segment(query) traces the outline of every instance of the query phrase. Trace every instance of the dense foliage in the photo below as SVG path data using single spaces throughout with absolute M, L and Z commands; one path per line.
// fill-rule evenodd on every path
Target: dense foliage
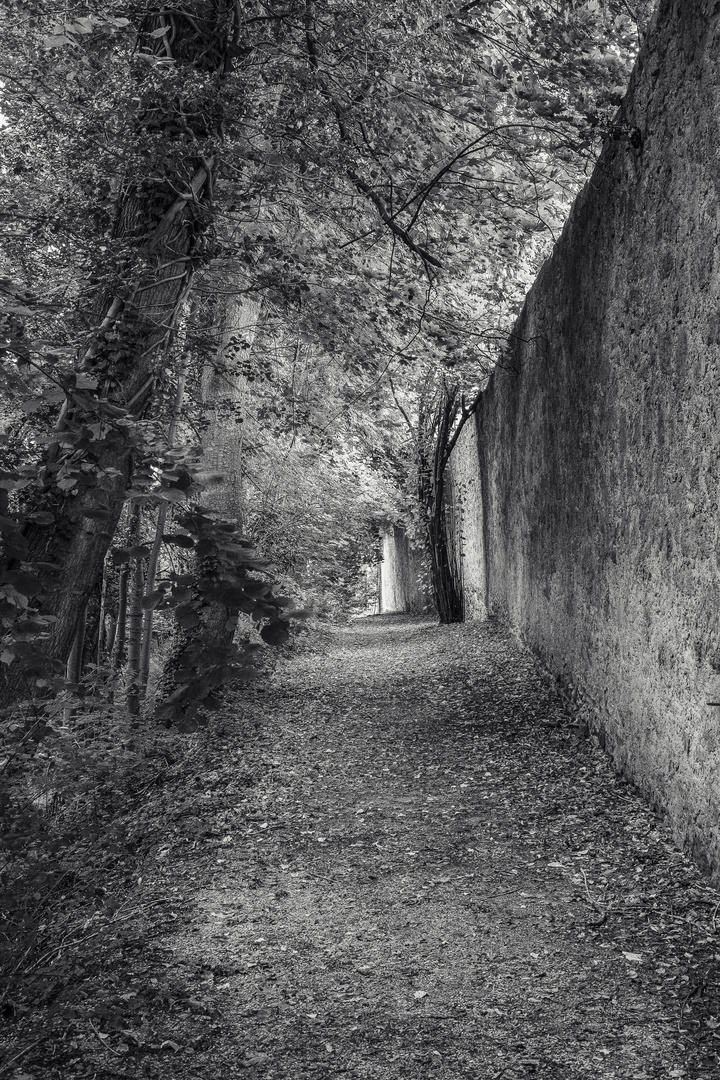
M 425 537 L 438 612 L 444 622 L 462 617 L 462 599 L 446 540 L 444 475 L 450 451 L 504 345 L 523 294 L 559 229 L 605 138 L 638 143 L 618 109 L 650 0 L 471 0 L 459 3 L 332 0 L 5 0 L 0 11 L 0 445 L 0 890 L 5 911 L 3 949 L 16 975 L 43 961 L 43 923 L 62 882 L 93 877 L 99 836 L 108 865 L 163 829 L 143 816 L 125 832 L 119 810 L 153 788 L 174 754 L 184 770 L 187 758 L 165 726 L 195 732 L 221 706 L 228 681 L 269 678 L 275 647 L 296 646 L 306 617 L 344 617 L 368 607 L 383 527 L 401 521 Z M 62 951 L 51 956 L 62 976 Z
M 88 659 L 127 664 L 134 712 L 147 684 L 154 609 L 179 609 L 161 685 L 169 688 L 184 665 L 206 674 L 184 696 L 206 704 L 231 670 L 247 671 L 254 649 L 251 632 L 242 646 L 237 617 L 249 614 L 276 644 L 287 638 L 289 599 L 275 597 L 270 584 L 324 608 L 353 604 L 363 566 L 373 560 L 378 526 L 418 505 L 435 555 L 442 541 L 442 475 L 449 447 L 507 336 L 513 313 L 605 136 L 636 141 L 617 112 L 648 6 L 609 0 L 521 3 L 516 0 L 482 0 L 458 5 L 298 0 L 242 3 L 195 0 L 183 5 L 101 0 L 92 3 L 10 0 L 0 16 L 3 184 L 1 281 L 3 423 L 9 436 L 2 463 L 2 590 L 4 705 L 47 694 L 81 678 Z M 440 426 L 426 420 L 465 395 L 465 403 Z M 229 544 L 219 538 L 239 526 L 243 534 Z M 227 650 L 228 664 L 212 665 L 217 651 Z M 403 476 L 421 477 L 403 493 Z M 125 543 L 131 513 L 136 536 Z

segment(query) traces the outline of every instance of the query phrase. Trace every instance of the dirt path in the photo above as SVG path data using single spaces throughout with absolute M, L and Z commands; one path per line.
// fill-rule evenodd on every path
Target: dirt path
M 205 756 L 194 782 L 174 794 L 173 824 L 147 861 L 140 886 L 146 912 L 116 940 L 113 983 L 105 982 L 88 1038 L 58 1076 L 142 1076 L 204 1080 L 342 1077 L 351 1080 L 566 1078 L 720 1077 L 720 958 L 714 923 L 719 898 L 673 847 L 665 829 L 628 785 L 613 776 L 599 748 L 581 738 L 524 653 L 495 625 L 439 628 L 419 620 L 368 619 L 334 635 L 325 651 L 284 661 L 275 679 L 228 712 L 224 732 L 205 738 Z M 50 1076 L 33 1071 L 31 1055 L 16 1076 Z

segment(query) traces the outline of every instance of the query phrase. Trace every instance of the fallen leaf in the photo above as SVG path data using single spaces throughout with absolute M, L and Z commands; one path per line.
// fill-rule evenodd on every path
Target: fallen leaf
M 255 1065 L 261 1064 L 267 1061 L 269 1057 L 267 1053 L 247 1051 L 243 1059 L 240 1063 L 242 1067 L 251 1067 Z

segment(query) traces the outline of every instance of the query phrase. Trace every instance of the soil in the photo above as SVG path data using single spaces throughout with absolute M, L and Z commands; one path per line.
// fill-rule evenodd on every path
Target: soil
M 94 875 L 99 895 L 124 866 L 122 893 L 92 911 L 75 933 L 28 972 L 25 995 L 18 989 L 1 1075 L 18 1080 L 121 1077 L 189 1080 L 344 1078 L 351 1080 L 570 1078 L 706 1078 L 720 1077 L 720 946 L 715 933 L 720 897 L 672 842 L 669 830 L 628 783 L 616 776 L 596 740 L 586 738 L 529 655 L 495 622 L 444 627 L 420 619 L 387 616 L 364 619 L 312 641 L 281 660 L 273 678 L 236 693 L 210 731 L 191 738 L 159 790 L 147 793 L 149 813 L 164 820 L 151 845 L 140 841 L 131 877 L 126 856 Z M 63 956 L 64 984 L 43 995 L 27 991 L 34 977 L 48 979 Z

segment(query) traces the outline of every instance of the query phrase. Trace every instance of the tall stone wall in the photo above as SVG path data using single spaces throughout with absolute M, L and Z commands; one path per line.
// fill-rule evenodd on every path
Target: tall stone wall
M 713 0 L 663 0 L 637 64 L 619 122 L 620 138 L 609 142 L 556 247 L 525 302 L 508 352 L 483 397 L 476 424 L 459 444 L 453 465 L 454 474 L 475 476 L 474 501 L 461 532 L 475 536 L 463 559 L 481 596 L 474 606 L 501 614 L 556 673 L 575 685 L 601 739 L 617 764 L 671 819 L 679 839 L 720 878 L 720 707 L 720 642 L 720 5 Z

